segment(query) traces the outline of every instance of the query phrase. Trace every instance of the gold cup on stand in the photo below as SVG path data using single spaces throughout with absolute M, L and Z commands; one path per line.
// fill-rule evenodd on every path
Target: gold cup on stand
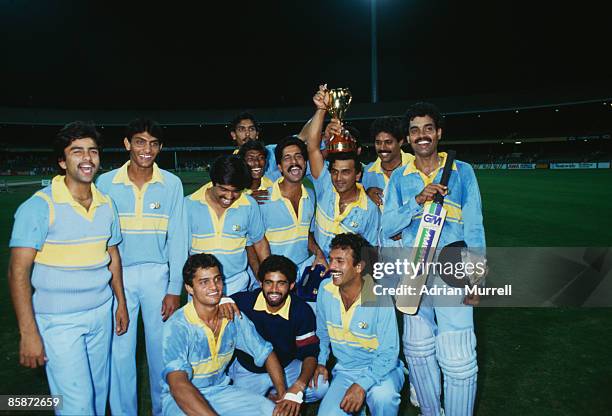
M 329 90 L 330 102 L 327 108 L 328 112 L 332 118 L 336 118 L 342 121 L 352 100 L 352 94 L 348 88 L 338 88 Z M 341 135 L 334 135 L 328 142 L 326 147 L 329 153 L 335 153 L 357 151 L 357 142 L 344 127 Z

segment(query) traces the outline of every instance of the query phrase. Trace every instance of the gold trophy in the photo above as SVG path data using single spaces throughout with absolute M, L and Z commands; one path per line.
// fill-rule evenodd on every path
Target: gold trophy
M 349 106 L 352 100 L 352 95 L 348 88 L 337 88 L 329 91 L 330 101 L 327 110 L 332 118 L 336 118 L 342 121 Z M 335 135 L 331 137 L 326 147 L 329 153 L 335 153 L 357 151 L 357 142 L 344 127 L 341 135 Z

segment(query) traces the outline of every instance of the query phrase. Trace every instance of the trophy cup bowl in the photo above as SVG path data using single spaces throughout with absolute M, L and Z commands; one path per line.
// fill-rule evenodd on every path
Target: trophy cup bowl
M 350 90 L 347 88 L 337 88 L 329 91 L 330 98 L 330 102 L 327 108 L 328 112 L 332 118 L 336 118 L 342 121 L 352 100 L 352 96 Z M 329 153 L 335 153 L 357 151 L 357 144 L 355 140 L 346 129 L 342 129 L 342 134 L 332 136 L 329 141 L 326 148 Z

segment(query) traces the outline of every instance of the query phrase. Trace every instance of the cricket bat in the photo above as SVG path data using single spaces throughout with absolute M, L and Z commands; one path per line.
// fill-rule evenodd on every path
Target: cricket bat
M 404 294 L 395 296 L 396 303 L 396 307 L 401 313 L 415 315 L 421 302 L 421 289 L 426 284 L 428 273 L 428 269 L 426 265 L 431 262 L 436 251 L 438 241 L 442 231 L 447 213 L 444 207 L 444 197 L 440 193 L 436 193 L 433 200 L 425 203 L 420 223 L 413 246 L 413 250 L 411 254 L 411 263 L 418 266 L 415 275 L 404 275 L 399 282 L 398 288 L 407 287 L 415 287 L 414 294 L 408 295 Z M 447 187 L 449 180 L 456 154 L 454 150 L 448 150 L 441 179 L 440 184 Z

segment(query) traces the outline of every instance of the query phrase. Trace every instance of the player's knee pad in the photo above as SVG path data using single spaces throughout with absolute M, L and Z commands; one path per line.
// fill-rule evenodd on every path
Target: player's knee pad
M 418 316 L 405 316 L 406 323 L 403 336 L 404 350 L 407 356 L 424 357 L 435 354 L 435 339 L 433 330 L 427 322 Z
M 475 401 L 477 382 L 476 338 L 472 328 L 461 331 L 444 332 L 437 336 L 437 341 L 438 360 L 444 375 L 444 386 L 445 408 L 446 416 L 467 416 L 472 415 Z

